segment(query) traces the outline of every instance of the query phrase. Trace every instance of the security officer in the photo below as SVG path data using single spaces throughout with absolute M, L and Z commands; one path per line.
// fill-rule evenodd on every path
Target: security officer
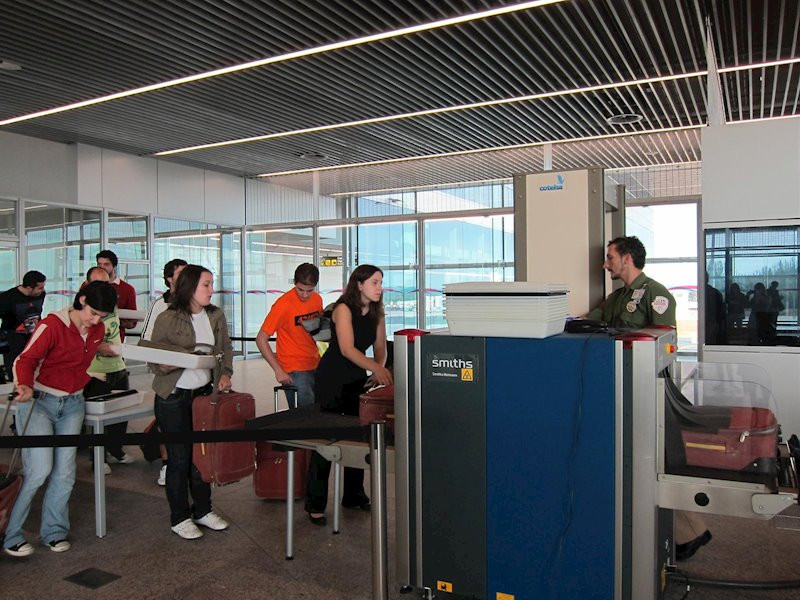
M 603 265 L 613 280 L 621 280 L 625 286 L 615 291 L 605 299 L 602 305 L 589 312 L 586 318 L 606 321 L 610 326 L 620 328 L 640 328 L 652 325 L 665 325 L 676 326 L 675 299 L 663 285 L 645 275 L 642 270 L 645 264 L 646 251 L 640 240 L 634 236 L 616 238 L 608 243 L 606 259 Z
M 645 264 L 646 251 L 641 241 L 634 236 L 616 238 L 608 243 L 606 259 L 603 265 L 613 280 L 621 280 L 625 285 L 607 297 L 601 306 L 594 309 L 587 314 L 587 318 L 606 321 L 612 328 L 640 328 L 652 325 L 663 325 L 676 326 L 675 299 L 663 285 L 645 275 L 642 270 Z M 699 513 L 675 511 L 675 522 L 676 560 L 689 559 L 699 548 L 709 542 L 712 536 Z

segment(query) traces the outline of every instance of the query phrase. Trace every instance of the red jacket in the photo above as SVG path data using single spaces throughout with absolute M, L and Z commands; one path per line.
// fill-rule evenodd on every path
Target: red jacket
M 89 329 L 84 341 L 77 328 L 71 321 L 69 315 L 69 308 L 65 308 L 60 311 L 51 313 L 39 323 L 23 351 L 13 364 L 14 382 L 59 396 L 75 393 L 82 390 L 90 379 L 87 370 L 104 338 L 105 325 L 101 322 Z

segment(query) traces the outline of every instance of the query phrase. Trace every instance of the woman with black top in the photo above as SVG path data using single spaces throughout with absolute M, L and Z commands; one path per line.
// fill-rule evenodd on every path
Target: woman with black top
M 324 410 L 351 415 L 358 415 L 359 395 L 363 392 L 369 370 L 375 383 L 387 385 L 392 383 L 392 374 L 384 365 L 387 358 L 386 330 L 382 298 L 382 284 L 383 272 L 377 267 L 370 265 L 360 265 L 351 274 L 345 291 L 336 303 L 332 316 L 331 341 L 319 364 L 315 376 L 315 398 Z M 330 463 L 315 451 L 312 456 L 308 478 L 307 495 L 305 508 L 313 524 L 326 525 L 325 511 L 327 503 Z M 342 506 L 369 510 L 370 502 L 363 488 L 363 469 L 345 468 Z M 365 351 L 372 345 L 375 359 L 367 357 Z

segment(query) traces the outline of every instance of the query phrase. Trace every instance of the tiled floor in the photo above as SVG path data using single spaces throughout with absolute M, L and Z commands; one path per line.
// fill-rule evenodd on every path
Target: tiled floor
M 362 511 L 342 510 L 342 533 L 333 536 L 330 528 L 315 527 L 307 521 L 301 500 L 295 503 L 295 559 L 285 561 L 285 505 L 281 502 L 259 500 L 253 495 L 251 479 L 213 490 L 214 508 L 232 523 L 227 532 L 207 532 L 202 539 L 185 542 L 170 531 L 168 508 L 163 489 L 155 484 L 160 464 L 144 462 L 137 447 L 127 449 L 140 460 L 130 465 L 112 465 L 112 475 L 107 478 L 108 534 L 104 539 L 95 538 L 92 475 L 87 450 L 79 454 L 77 483 L 70 502 L 72 551 L 58 555 L 37 544 L 35 554 L 23 560 L 0 556 L 0 599 L 96 599 L 189 598 L 197 600 L 225 598 L 338 599 L 354 600 L 371 598 L 370 514 Z M 776 530 L 768 523 L 720 517 L 708 518 L 715 539 L 692 559 L 680 565 L 685 571 L 707 578 L 765 580 L 797 578 L 797 558 L 800 554 L 800 532 Z M 271 412 L 273 379 L 270 368 L 261 361 L 237 362 L 233 387 L 256 394 L 258 415 Z M 694 587 L 685 600 L 800 599 L 800 590 L 766 591 L 718 590 Z M 120 577 L 94 591 L 64 579 L 87 569 L 97 569 Z M 393 481 L 388 485 L 390 598 L 400 598 L 393 572 L 394 556 Z M 41 497 L 35 500 L 28 524 L 29 540 L 36 540 Z M 665 593 L 666 600 L 682 600 L 686 587 L 670 584 Z M 140 389 L 147 389 L 148 375 L 136 375 L 132 383 Z M 135 422 L 129 428 L 139 432 L 147 423 Z M 7 451 L 0 451 L 0 462 L 7 461 Z

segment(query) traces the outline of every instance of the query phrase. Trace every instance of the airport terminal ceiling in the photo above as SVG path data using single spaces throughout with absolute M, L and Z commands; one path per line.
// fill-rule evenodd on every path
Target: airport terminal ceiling
M 308 190 L 318 168 L 320 193 L 327 194 L 505 178 L 520 172 L 541 170 L 551 150 L 553 169 L 679 165 L 700 161 L 700 128 L 708 123 L 705 19 L 709 19 L 719 76 L 724 118 L 728 122 L 798 115 L 800 88 L 800 6 L 793 0 L 734 2 L 727 0 L 544 0 L 526 3 L 497 0 L 325 0 L 178 2 L 55 0 L 36 2 L 0 0 L 0 130 L 69 143 L 82 143 L 144 156 L 180 149 L 162 159 L 242 176 L 270 175 L 263 180 Z M 165 87 L 158 84 L 277 56 L 266 64 Z M 39 112 L 145 87 L 159 88 L 48 115 Z M 256 137 L 260 139 L 195 150 L 185 148 Z M 464 17 L 465 21 L 424 28 L 428 23 Z M 367 35 L 381 38 L 348 44 Z M 299 56 L 288 55 L 313 49 L 324 50 Z M 413 26 L 420 30 L 393 34 Z

